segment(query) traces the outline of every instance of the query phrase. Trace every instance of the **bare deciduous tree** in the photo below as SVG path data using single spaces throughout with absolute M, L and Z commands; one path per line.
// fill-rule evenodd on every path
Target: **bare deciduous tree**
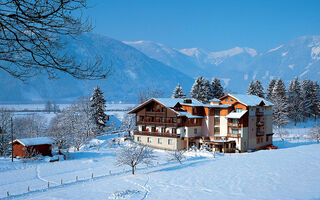
M 186 158 L 185 157 L 184 155 L 186 151 L 184 150 L 176 150 L 172 152 L 169 152 L 169 156 L 170 156 L 169 160 L 175 160 L 179 162 L 181 164 L 182 164 L 182 160 Z
M 0 156 L 4 156 L 9 154 L 9 149 L 11 148 L 9 144 L 10 140 L 11 142 L 11 137 L 10 133 L 11 129 L 11 124 L 10 119 L 11 121 L 12 113 L 9 111 L 4 109 L 0 109 Z
M 163 97 L 164 94 L 162 90 L 158 89 L 147 89 L 145 90 L 140 90 L 139 92 L 139 96 L 138 103 L 141 104 L 145 102 L 151 98 L 158 98 Z
M 320 136 L 320 127 L 317 125 L 315 125 L 310 131 L 311 137 L 312 139 L 317 141 L 317 144 L 319 144 Z
M 0 62 L 1 60 L 0 68 L 7 72 L 14 77 L 23 80 L 42 73 L 47 73 L 50 78 L 55 78 L 58 71 L 67 73 L 78 79 L 99 79 L 104 78 L 109 74 L 110 70 L 101 66 L 101 58 L 97 57 L 93 63 L 85 62 L 85 63 L 77 61 L 73 56 L 69 55 L 69 52 L 62 51 L 68 38 L 74 38 L 78 35 L 92 30 L 92 26 L 87 17 L 83 17 L 83 9 L 87 8 L 87 0 L 52 0 L 48 1 L 40 0 L 2 0 L 0 4 Z
M 32 114 L 32 115 L 21 117 L 16 117 L 14 120 L 14 137 L 17 138 L 22 138 L 39 137 L 44 137 L 42 136 L 46 135 L 47 129 L 47 122 L 46 118 L 44 118 L 37 114 Z
M 130 137 L 131 135 L 131 131 L 133 131 L 134 130 L 136 126 L 135 125 L 135 116 L 131 114 L 126 114 L 123 118 L 122 122 L 121 127 L 122 130 L 128 132 L 128 136 Z
M 131 167 L 132 169 L 132 174 L 134 174 L 136 166 L 142 163 L 147 164 L 151 164 L 154 158 L 153 150 L 148 147 L 144 145 L 138 145 L 133 143 L 129 145 L 121 148 L 117 153 L 116 165 L 121 166 L 126 165 Z

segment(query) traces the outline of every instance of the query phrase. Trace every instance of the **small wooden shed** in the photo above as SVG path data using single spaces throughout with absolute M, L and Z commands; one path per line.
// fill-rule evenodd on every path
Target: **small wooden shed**
M 52 145 L 54 142 L 53 138 L 47 137 L 40 137 L 36 138 L 31 138 L 17 139 L 13 141 L 14 157 L 20 156 L 25 158 L 32 157 L 38 154 L 40 154 L 44 156 L 52 156 Z

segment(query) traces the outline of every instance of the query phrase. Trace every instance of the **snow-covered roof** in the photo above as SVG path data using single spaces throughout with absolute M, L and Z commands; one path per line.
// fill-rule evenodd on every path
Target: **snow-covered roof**
M 186 98 L 189 99 L 190 99 L 192 103 L 185 103 L 184 100 L 186 99 L 179 98 L 154 98 L 155 100 L 168 107 L 173 107 L 178 103 L 182 104 L 180 105 L 198 106 L 206 106 L 209 104 L 204 104 L 197 100 L 193 98 Z
M 38 137 L 36 138 L 29 138 L 17 139 L 13 141 L 13 143 L 18 142 L 24 145 L 25 146 L 41 145 L 44 144 L 53 144 L 54 142 L 54 140 L 52 138 L 48 137 Z
M 218 98 L 214 98 L 209 101 L 211 102 L 220 102 L 222 100 L 216 99 Z
M 240 102 L 243 103 L 248 106 L 258 106 L 262 101 L 266 106 L 270 106 L 274 105 L 270 102 L 260 97 L 254 95 L 238 94 L 228 94 L 231 96 L 235 98 Z
M 177 116 L 185 116 L 189 118 L 203 118 L 203 116 L 201 116 L 191 115 L 190 113 L 186 112 L 177 112 L 180 114 Z
M 232 112 L 227 115 L 226 118 L 239 119 L 248 111 L 246 110 L 244 110 L 240 112 Z

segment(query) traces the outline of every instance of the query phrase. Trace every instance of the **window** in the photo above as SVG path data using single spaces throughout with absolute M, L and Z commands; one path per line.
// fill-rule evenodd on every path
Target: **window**
M 176 134 L 176 128 L 172 128 L 172 133 L 175 134 Z
M 184 127 L 184 133 L 186 133 L 186 129 Z
M 215 109 L 214 112 L 215 117 L 216 116 L 220 116 L 220 109 Z
M 238 119 L 232 119 L 232 123 L 239 123 Z
M 197 124 L 197 119 L 195 117 L 193 120 L 193 124 Z
M 165 133 L 165 128 L 161 128 L 161 133 Z
M 197 128 L 194 129 L 194 133 L 196 136 L 197 132 Z
M 232 129 L 232 134 L 238 134 L 239 132 L 239 130 L 237 129 Z
M 266 136 L 266 142 L 268 142 L 269 138 L 269 136 Z
M 152 138 L 150 137 L 148 137 L 147 140 L 148 143 L 151 143 L 152 142 Z
M 237 108 L 236 111 L 238 113 L 242 112 L 243 110 L 241 108 Z
M 215 135 L 219 135 L 220 133 L 220 127 L 214 127 L 214 133 Z
M 219 117 L 215 117 L 214 120 L 214 124 L 216 125 L 220 125 L 220 118 Z
M 158 138 L 158 144 L 162 144 L 162 138 Z
M 177 119 L 175 118 L 173 118 L 173 123 L 176 123 L 177 121 Z
M 164 117 L 162 119 L 162 123 L 166 123 L 164 122 L 166 121 Z
M 225 102 L 228 102 L 228 98 L 226 98 Z
M 141 137 L 137 137 L 137 141 L 140 142 L 141 142 Z
M 151 127 L 151 132 L 156 132 L 156 128 L 155 127 Z
M 233 102 L 233 100 L 234 99 L 230 98 L 230 102 Z
M 173 145 L 173 140 L 172 139 L 168 139 L 168 145 Z
M 263 143 L 263 137 L 257 137 L 257 144 Z

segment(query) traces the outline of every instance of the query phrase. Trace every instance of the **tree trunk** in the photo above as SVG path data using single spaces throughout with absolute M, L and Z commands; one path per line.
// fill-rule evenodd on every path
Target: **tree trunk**
M 134 165 L 132 168 L 132 173 L 134 176 Z

